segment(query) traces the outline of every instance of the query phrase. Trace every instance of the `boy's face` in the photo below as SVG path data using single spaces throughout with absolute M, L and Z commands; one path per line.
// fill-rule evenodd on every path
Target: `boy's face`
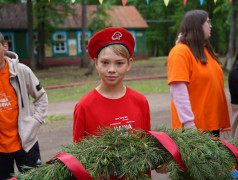
M 97 59 L 95 59 L 95 65 L 103 84 L 106 85 L 117 85 L 121 83 L 127 71 L 128 72 L 129 71 L 133 63 L 133 61 L 131 57 L 129 60 L 121 56 L 116 55 L 109 47 L 105 47 L 100 53 Z

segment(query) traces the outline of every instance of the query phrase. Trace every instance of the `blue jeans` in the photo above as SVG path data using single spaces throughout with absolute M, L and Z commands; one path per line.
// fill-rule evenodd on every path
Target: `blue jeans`
M 14 172 L 14 159 L 16 162 L 16 164 L 19 171 L 22 172 L 26 171 L 28 170 L 21 167 L 23 166 L 36 167 L 36 166 L 41 164 L 41 160 L 39 147 L 38 142 L 36 142 L 29 152 L 26 152 L 22 149 L 18 151 L 11 153 L 0 153 L 0 180 L 6 180 L 6 179 L 11 177 L 11 173 L 12 175 Z

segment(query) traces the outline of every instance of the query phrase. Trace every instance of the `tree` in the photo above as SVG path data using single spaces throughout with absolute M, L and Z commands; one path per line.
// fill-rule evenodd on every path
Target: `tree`
M 87 13 L 86 0 L 83 0 L 82 5 L 82 51 L 81 62 L 81 66 L 80 66 L 81 68 L 86 67 L 87 67 L 87 63 L 86 48 L 86 37 L 87 21 L 87 17 L 86 15 Z
M 227 62 L 226 65 L 226 70 L 230 71 L 232 67 L 232 58 L 234 54 L 235 37 L 236 23 L 236 8 L 235 3 L 236 5 L 236 0 L 233 0 L 232 3 L 232 8 L 231 6 L 232 10 L 231 21 L 231 25 L 229 37 L 228 50 L 226 58 L 227 58 L 226 61 Z
M 238 32 L 237 34 L 236 32 L 236 35 L 235 48 L 236 46 L 235 51 L 235 59 L 232 65 L 233 68 L 237 63 L 238 53 L 238 47 L 237 49 L 238 45 Z M 235 31 L 237 32 L 237 30 Z M 237 28 L 236 27 L 236 29 L 237 29 Z
M 202 5 L 197 1 L 188 1 L 184 7 L 183 1 L 179 0 L 174 0 L 169 2 L 168 6 L 166 7 L 163 1 L 155 1 L 151 0 L 148 6 L 145 0 L 128 0 L 126 5 L 134 5 L 138 9 L 140 13 L 148 23 L 149 27 L 146 31 L 147 31 L 147 42 L 150 55 L 154 56 L 161 55 L 168 55 L 168 53 L 173 46 L 176 41 L 180 23 L 185 13 L 190 10 L 195 9 L 201 9 L 205 10 L 209 13 L 209 17 L 213 18 L 212 23 L 213 28 L 212 29 L 213 36 L 211 37 L 211 41 L 215 48 L 216 52 L 225 51 L 227 46 L 227 37 L 226 35 L 229 28 L 229 24 L 227 20 L 228 16 L 224 16 L 224 14 L 228 14 L 230 7 L 229 1 L 225 0 L 217 1 L 216 4 L 212 1 L 205 1 Z M 121 5 L 121 1 L 112 0 L 114 5 L 116 3 Z
M 228 43 L 229 39 L 227 35 L 230 31 L 235 32 L 234 27 L 231 23 L 230 16 L 231 18 L 231 9 L 232 4 L 227 0 L 221 0 L 214 3 L 214 1 L 204 1 L 203 5 L 200 5 L 199 1 L 188 1 L 185 7 L 182 0 L 176 0 L 170 1 L 167 7 L 165 5 L 163 1 L 151 0 L 148 6 L 145 0 L 128 0 L 126 4 L 135 6 L 143 17 L 147 22 L 149 26 L 147 30 L 147 44 L 150 55 L 157 56 L 168 55 L 176 40 L 180 22 L 186 12 L 192 9 L 202 9 L 209 12 L 209 17 L 212 18 L 212 33 L 211 42 L 217 54 L 218 53 L 223 54 L 227 52 Z M 34 9 L 36 24 L 35 29 L 38 29 L 39 42 L 37 46 L 38 52 L 38 66 L 44 66 L 44 44 L 53 42 L 43 42 L 47 39 L 46 36 L 50 36 L 57 25 L 61 23 L 63 19 L 67 16 L 62 9 L 54 9 L 55 5 L 63 5 L 64 7 L 69 6 L 72 0 L 51 0 L 50 4 L 47 0 L 32 0 L 33 3 L 36 2 Z M 92 14 L 93 18 L 90 23 L 88 21 L 89 26 L 85 28 L 94 32 L 109 26 L 108 22 L 111 21 L 106 12 L 112 5 L 122 5 L 121 0 L 104 0 L 102 5 L 98 5 L 99 1 L 97 0 L 87 0 L 87 5 L 97 5 L 99 9 Z M 86 51 L 82 50 L 82 63 L 86 63 L 84 52 L 86 55 Z M 234 35 L 229 38 L 232 39 L 236 39 L 238 45 L 238 35 Z M 75 4 L 83 4 L 83 0 L 76 0 Z M 15 3 L 20 0 L 10 0 L 7 2 Z M 0 2 L 5 3 L 5 0 L 0 0 Z M 229 49 L 234 51 L 234 46 Z M 84 32 L 84 25 L 82 25 L 82 29 Z M 236 49 L 236 55 L 238 52 L 237 47 Z M 230 66 L 231 62 L 226 65 Z M 67 12 L 67 8 L 63 9 Z M 57 15 L 56 11 L 60 11 Z M 232 1 L 235 3 L 236 0 Z M 235 4 L 232 6 L 235 7 Z
M 19 4 L 21 3 L 21 0 L 7 0 L 9 1 L 4 0 L 0 0 L 0 4 L 10 4 L 14 3 Z
M 212 43 L 215 47 L 215 52 L 219 53 L 221 55 L 225 54 L 227 51 L 227 46 L 228 38 L 227 34 L 229 34 L 230 24 L 230 18 L 229 20 L 230 14 L 230 5 L 229 1 L 224 0 L 222 1 L 218 1 L 213 11 L 213 16 L 214 18 L 212 20 L 212 32 L 213 36 L 211 37 L 211 41 Z M 224 16 L 224 14 L 227 14 L 227 16 Z
M 69 13 L 73 14 L 75 13 L 73 9 L 69 6 L 69 1 L 63 0 L 52 1 L 49 3 L 48 1 L 44 0 L 36 0 L 36 3 L 34 7 L 34 14 L 36 19 L 35 28 L 37 29 L 38 35 L 38 40 L 37 49 L 38 53 L 37 64 L 38 68 L 44 68 L 46 67 L 45 60 L 45 44 L 49 43 L 53 43 L 51 41 L 47 42 L 46 41 L 56 29 L 58 25 L 63 23 L 65 18 L 67 17 Z
M 108 2 L 101 5 L 98 2 L 97 6 L 97 10 L 90 15 L 93 16 L 93 17 L 90 22 L 88 28 L 94 34 L 98 31 L 99 31 L 107 27 L 108 27 L 112 26 L 112 22 L 113 24 L 111 17 L 107 14 L 107 10 L 113 10 L 113 9 L 110 3 L 109 4 Z M 88 71 L 84 74 L 87 76 L 93 73 L 94 67 L 95 65 L 93 60 L 91 58 Z
M 28 59 L 30 68 L 34 70 L 35 68 L 34 51 L 34 39 L 33 35 L 34 37 L 33 24 L 33 19 L 32 2 L 31 0 L 27 0 L 27 21 L 28 25 L 27 23 L 28 31 L 28 39 L 29 49 L 28 53 L 29 53 Z

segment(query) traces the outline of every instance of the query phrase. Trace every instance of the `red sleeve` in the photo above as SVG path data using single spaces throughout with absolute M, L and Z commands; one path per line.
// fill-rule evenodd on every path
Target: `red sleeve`
M 76 142 L 80 141 L 84 136 L 85 128 L 85 123 L 83 109 L 80 102 L 78 102 L 75 107 L 74 112 L 73 121 L 74 119 L 73 128 L 73 141 Z
M 146 127 L 145 131 L 150 131 L 151 129 L 151 125 L 150 114 L 150 110 L 149 105 L 147 100 L 146 103 L 146 114 L 145 118 L 146 122 Z

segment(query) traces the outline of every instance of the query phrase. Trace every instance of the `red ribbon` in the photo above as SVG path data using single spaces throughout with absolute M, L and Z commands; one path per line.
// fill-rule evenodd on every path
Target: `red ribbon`
M 218 138 L 218 140 L 222 142 L 226 147 L 227 145 L 228 150 L 229 148 L 235 156 L 237 160 L 237 164 L 238 162 L 238 148 L 233 145 L 228 143 L 225 141 Z M 236 166 L 237 171 L 238 169 L 238 167 Z
M 181 155 L 176 144 L 166 133 L 162 132 L 149 131 L 149 133 L 155 137 L 169 152 L 174 158 L 176 162 L 180 168 L 181 169 L 184 171 L 186 170 L 185 163 L 182 161 L 181 156 Z
M 65 153 L 60 153 L 57 155 L 53 157 L 58 159 L 65 164 L 75 177 L 78 180 L 82 179 L 85 180 L 93 180 L 89 173 L 86 170 L 77 159 L 73 156 L 69 154 Z M 51 160 L 47 162 L 47 164 L 51 164 L 52 162 L 52 160 Z

